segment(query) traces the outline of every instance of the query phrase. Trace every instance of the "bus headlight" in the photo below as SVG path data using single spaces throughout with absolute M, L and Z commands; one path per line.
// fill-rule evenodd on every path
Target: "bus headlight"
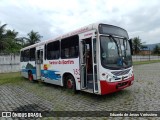
M 110 82 L 113 81 L 113 77 L 109 75 L 106 75 L 106 81 Z
M 104 73 L 106 74 L 102 74 L 102 77 L 108 82 L 110 82 L 114 81 L 114 77 L 112 75 L 108 74 Z
M 108 79 L 109 75 L 106 75 L 106 79 Z
M 131 71 L 128 76 L 131 77 L 133 76 L 133 71 Z
M 130 72 L 128 76 L 131 77 L 132 75 Z

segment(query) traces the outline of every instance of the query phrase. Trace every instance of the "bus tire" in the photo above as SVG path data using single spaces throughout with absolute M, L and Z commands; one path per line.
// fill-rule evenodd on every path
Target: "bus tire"
M 65 79 L 65 87 L 68 89 L 73 91 L 73 93 L 76 93 L 76 86 L 74 77 L 71 75 L 67 75 Z
M 28 74 L 28 80 L 32 82 L 33 82 L 33 75 L 31 71 L 29 71 Z

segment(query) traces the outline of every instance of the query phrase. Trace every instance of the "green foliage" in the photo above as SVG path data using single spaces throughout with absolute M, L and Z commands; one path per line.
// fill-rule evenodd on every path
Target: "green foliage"
M 38 32 L 34 32 L 33 29 L 31 32 L 27 34 L 28 36 L 28 38 L 24 38 L 26 41 L 26 46 L 27 46 L 40 42 L 40 40 L 42 37 Z
M 0 24 L 0 51 L 3 51 L 5 47 L 6 46 L 7 46 L 9 45 L 5 42 L 7 38 L 6 37 L 6 33 L 5 28 L 7 24 L 5 24 L 1 26 Z
M 153 50 L 153 53 L 156 54 L 160 54 L 160 48 L 157 44 Z
M 1 73 L 0 76 L 0 85 L 9 83 L 16 84 L 23 81 L 21 80 L 23 79 L 25 79 L 21 77 L 19 72 L 15 72 L 17 73 Z
M 1 25 L 0 23 L 0 53 L 16 53 L 20 51 L 20 49 L 26 46 L 34 44 L 38 42 L 40 42 L 40 38 L 42 37 L 38 32 L 34 32 L 33 29 L 30 33 L 26 34 L 28 35 L 28 38 L 22 37 L 18 37 L 18 32 L 17 32 L 14 30 L 12 30 L 6 29 L 7 24 L 6 24 Z
M 139 37 L 135 37 L 132 39 L 133 45 L 133 49 L 135 54 L 138 54 L 140 50 L 142 47 L 142 43 L 140 38 Z
M 133 62 L 133 65 L 138 65 L 145 64 L 158 63 L 160 62 L 160 60 L 151 60 L 149 61 L 137 61 Z

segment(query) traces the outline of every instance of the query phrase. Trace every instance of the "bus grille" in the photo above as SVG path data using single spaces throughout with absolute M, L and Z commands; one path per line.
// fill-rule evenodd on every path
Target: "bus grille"
M 128 73 L 129 73 L 130 69 L 126 69 L 128 70 L 118 71 L 111 72 L 113 75 L 118 76 L 124 75 Z

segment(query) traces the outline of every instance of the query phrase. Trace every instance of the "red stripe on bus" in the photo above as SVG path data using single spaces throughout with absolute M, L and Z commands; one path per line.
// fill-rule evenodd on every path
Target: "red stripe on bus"
M 130 77 L 132 78 L 129 78 L 126 80 L 118 82 L 113 82 L 101 81 L 103 80 L 100 81 L 101 89 L 101 95 L 107 94 L 111 93 L 116 92 L 125 88 L 131 85 L 131 83 L 134 79 L 134 76 Z M 127 82 L 127 84 L 121 87 L 116 88 L 118 87 L 116 86 L 120 83 L 125 83 L 123 82 Z

